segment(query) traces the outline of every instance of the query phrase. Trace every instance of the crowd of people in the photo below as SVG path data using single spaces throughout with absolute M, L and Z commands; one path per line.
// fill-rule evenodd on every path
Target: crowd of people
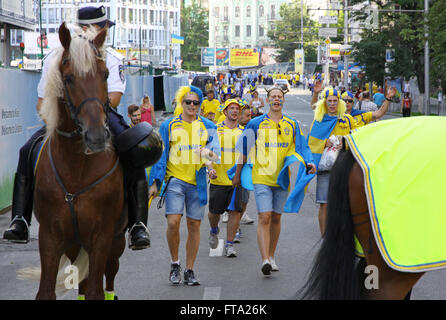
M 205 92 L 192 85 L 179 87 L 175 97 L 174 115 L 160 124 L 159 133 L 164 144 L 161 158 L 148 172 L 138 169 L 131 172 L 125 169 L 126 187 L 135 199 L 129 203 L 129 247 L 135 251 L 150 247 L 150 239 L 147 227 L 147 205 L 159 195 L 161 206 L 164 202 L 167 223 L 166 234 L 170 257 L 169 281 L 173 284 L 184 283 L 192 286 L 201 284 L 193 269 L 200 244 L 200 228 L 208 203 L 209 245 L 212 250 L 218 247 L 220 233 L 219 220 L 227 223 L 224 248 L 226 257 L 233 258 L 237 256 L 235 244 L 241 241 L 240 223 L 252 224 L 254 220 L 246 212 L 252 190 L 258 213 L 257 239 L 261 259 L 260 270 L 265 276 L 280 270 L 275 256 L 281 229 L 281 217 L 284 212 L 299 212 L 308 183 L 316 176 L 316 201 L 319 205 L 319 223 L 321 236 L 325 231 L 330 168 L 320 169 L 319 165 L 327 148 L 339 149 L 342 144 L 334 143 L 332 137 L 339 139 L 356 129 L 379 119 L 387 112 L 390 102 L 397 92 L 394 87 L 373 97 L 366 91 L 362 91 L 354 104 L 356 95 L 351 92 L 330 87 L 324 88 L 320 76 L 265 74 L 252 73 L 241 75 L 228 74 L 206 88 Z M 14 187 L 11 227 L 4 233 L 4 239 L 28 243 L 32 209 L 33 178 L 28 171 L 30 150 L 36 139 L 47 131 L 44 126 L 22 147 Z M 113 135 L 117 136 L 142 122 L 157 125 L 154 108 L 148 96 L 144 96 L 140 105 L 133 104 L 127 107 L 131 123 L 127 124 L 114 108 L 119 105 L 126 83 L 120 72 L 119 64 L 107 60 L 110 72 L 108 80 L 110 107 L 107 111 L 108 123 Z M 268 84 L 269 78 L 284 77 L 297 85 L 309 85 L 313 93 L 311 107 L 314 111 L 314 118 L 309 134 L 305 137 L 297 121 L 283 113 L 287 90 L 275 85 L 266 88 L 266 99 L 260 98 L 258 84 Z M 180 224 L 185 211 L 187 231 L 185 269 L 182 277 L 179 253 Z M 288 190 L 290 179 L 289 165 L 297 162 L 299 173 L 293 190 Z M 86 13 L 93 24 L 97 17 L 91 16 L 91 12 L 103 16 L 96 8 L 79 9 L 80 16 Z M 45 68 L 39 87 L 39 98 L 44 99 L 43 86 L 46 80 Z M 112 55 L 107 55 L 107 59 L 114 59 Z M 98 25 L 99 30 L 106 25 Z

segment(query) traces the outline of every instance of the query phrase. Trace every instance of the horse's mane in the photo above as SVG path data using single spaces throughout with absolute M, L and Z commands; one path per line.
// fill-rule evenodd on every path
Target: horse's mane
M 89 74 L 96 72 L 96 66 L 97 52 L 100 56 L 105 62 L 106 52 L 103 46 L 96 52 L 92 43 L 99 31 L 94 27 L 90 27 L 85 31 L 79 27 L 75 27 L 71 35 L 71 39 L 69 51 L 69 59 L 76 77 L 84 78 Z M 51 53 L 53 56 L 46 75 L 45 94 L 40 111 L 41 118 L 46 122 L 47 128 L 47 136 L 49 136 L 54 132 L 59 122 L 58 99 L 64 97 L 63 83 L 59 68 L 64 48 L 61 46 Z

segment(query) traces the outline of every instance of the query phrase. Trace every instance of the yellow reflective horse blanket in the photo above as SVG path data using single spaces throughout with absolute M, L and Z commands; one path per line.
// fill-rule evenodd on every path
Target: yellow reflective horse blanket
M 422 272 L 446 267 L 446 117 L 412 117 L 377 122 L 361 128 L 346 137 L 351 151 L 362 169 L 365 178 L 364 182 L 373 232 L 382 256 L 388 265 L 395 270 L 406 272 Z

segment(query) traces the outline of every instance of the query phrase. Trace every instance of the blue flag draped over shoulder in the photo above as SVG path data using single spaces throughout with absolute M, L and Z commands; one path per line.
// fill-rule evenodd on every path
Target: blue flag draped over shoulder
M 281 188 L 285 190 L 289 189 L 290 180 L 289 173 L 290 167 L 293 163 L 298 162 L 298 172 L 296 178 L 294 187 L 290 194 L 289 194 L 284 208 L 284 212 L 289 213 L 298 213 L 303 202 L 306 190 L 309 183 L 315 176 L 315 174 L 307 174 L 307 168 L 303 159 L 297 152 L 293 152 L 285 158 L 284 164 L 278 176 L 277 183 Z
M 329 137 L 331 133 L 334 129 L 338 121 L 338 117 L 334 116 L 330 116 L 326 114 L 323 118 L 321 122 L 314 120 L 309 134 L 307 138 L 307 141 L 312 153 L 315 164 L 318 167 L 321 157 L 325 147 L 326 141 Z

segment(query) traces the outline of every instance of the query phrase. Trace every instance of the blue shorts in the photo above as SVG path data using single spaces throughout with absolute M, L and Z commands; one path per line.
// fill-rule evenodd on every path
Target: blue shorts
M 328 201 L 328 194 L 329 184 L 330 172 L 325 171 L 327 172 L 319 173 L 317 174 L 316 195 L 316 203 L 327 203 Z
M 166 212 L 166 216 L 170 214 L 179 214 L 183 215 L 184 211 L 184 205 L 186 205 L 186 217 L 196 220 L 202 220 L 204 216 L 204 212 L 205 206 L 200 206 L 200 202 L 198 192 L 196 185 L 190 184 L 183 181 L 174 177 L 172 177 L 167 187 L 165 195 Z
M 288 196 L 288 191 L 283 189 L 279 187 L 273 187 L 261 184 L 254 184 L 254 192 L 257 208 L 258 213 L 269 212 L 274 212 L 279 214 L 283 214 L 285 204 Z

